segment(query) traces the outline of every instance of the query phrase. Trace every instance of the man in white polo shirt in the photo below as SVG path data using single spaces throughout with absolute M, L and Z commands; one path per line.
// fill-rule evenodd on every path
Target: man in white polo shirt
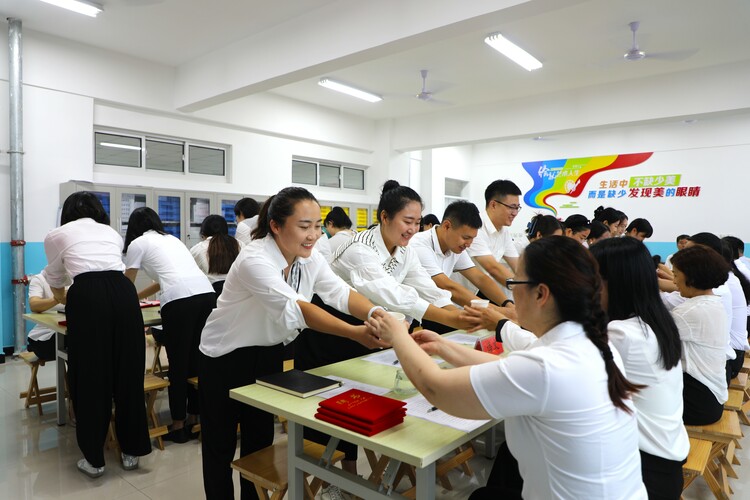
M 505 286 L 506 280 L 513 277 L 518 260 L 519 254 L 513 243 L 509 228 L 521 209 L 520 201 L 521 191 L 511 180 L 496 180 L 489 185 L 485 191 L 486 210 L 481 214 L 482 226 L 478 231 L 477 235 L 467 252 L 477 266 L 501 285 Z M 470 290 L 476 290 L 472 284 L 459 275 L 454 274 L 452 278 L 460 283 Z M 501 263 L 502 259 L 506 262 L 510 269 Z
M 502 306 L 507 306 L 510 302 L 498 284 L 475 266 L 471 259 L 464 251 L 470 247 L 482 225 L 482 219 L 476 206 L 472 203 L 464 201 L 455 201 L 446 208 L 441 224 L 429 230 L 414 235 L 410 243 L 411 247 L 415 249 L 422 265 L 438 287 L 451 292 L 453 302 L 461 306 L 469 305 L 471 300 L 479 299 L 474 292 L 448 277 L 454 272 L 460 275 L 478 289 L 491 301 Z M 454 328 L 423 320 L 423 327 L 441 333 L 454 330 Z M 513 306 L 502 310 L 514 316 Z

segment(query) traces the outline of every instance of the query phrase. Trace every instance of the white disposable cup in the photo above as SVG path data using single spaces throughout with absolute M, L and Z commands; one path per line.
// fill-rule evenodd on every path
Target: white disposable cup
M 480 309 L 487 308 L 488 308 L 489 304 L 489 300 L 485 299 L 474 299 L 472 300 L 471 301 L 471 307 Z
M 403 313 L 392 311 L 388 311 L 388 314 L 392 316 L 395 319 L 399 321 L 405 321 L 405 316 Z

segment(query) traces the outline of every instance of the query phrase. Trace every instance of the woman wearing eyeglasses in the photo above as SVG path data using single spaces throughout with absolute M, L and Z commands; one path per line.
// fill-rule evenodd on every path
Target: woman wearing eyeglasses
M 515 280 L 509 282 L 514 292 L 518 317 L 525 331 L 503 320 L 498 329 L 509 355 L 504 359 L 455 344 L 427 331 L 417 332 L 410 338 L 404 326 L 377 310 L 368 323 L 382 340 L 391 342 L 409 379 L 433 405 L 453 415 L 473 419 L 504 418 L 508 450 L 517 458 L 522 484 L 521 490 L 506 484 L 492 484 L 473 493 L 471 498 L 568 498 L 645 499 L 647 494 L 642 481 L 636 417 L 630 396 L 639 389 L 623 378 L 621 357 L 608 341 L 606 316 L 601 305 L 602 282 L 594 259 L 584 247 L 570 238 L 553 236 L 530 243 L 520 259 Z M 435 364 L 427 354 L 438 355 L 457 368 L 445 370 Z

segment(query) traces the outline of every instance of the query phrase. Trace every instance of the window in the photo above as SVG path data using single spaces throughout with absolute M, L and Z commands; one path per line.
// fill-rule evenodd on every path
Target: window
M 365 169 L 314 160 L 300 159 L 292 159 L 292 183 L 324 187 L 339 189 L 343 188 L 346 189 L 365 190 Z
M 226 166 L 228 146 L 205 144 L 178 138 L 146 136 L 144 133 L 107 131 L 94 131 L 95 147 L 95 165 L 100 166 L 131 167 L 151 171 L 173 172 L 178 174 L 191 175 L 196 174 L 226 177 L 228 171 Z
M 97 132 L 95 134 L 95 163 L 103 165 L 109 165 L 141 168 L 141 159 L 142 145 L 141 138 Z

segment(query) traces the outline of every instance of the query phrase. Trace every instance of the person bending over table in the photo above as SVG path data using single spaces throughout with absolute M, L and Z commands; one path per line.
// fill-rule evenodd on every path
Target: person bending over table
M 474 419 L 504 418 L 507 446 L 517 460 L 522 481 L 522 490 L 506 485 L 491 484 L 472 493 L 471 499 L 522 498 L 537 499 L 558 498 L 647 499 L 647 494 L 642 481 L 636 417 L 630 396 L 639 389 L 624 378 L 620 356 L 608 341 L 606 315 L 602 309 L 600 296 L 602 285 L 595 260 L 584 247 L 571 238 L 552 236 L 531 243 L 520 258 L 515 279 L 509 281 L 515 296 L 518 319 L 529 331 L 505 321 L 499 328 L 508 356 L 503 359 L 453 343 L 430 331 L 416 332 L 411 338 L 403 325 L 377 310 L 367 322 L 381 339 L 392 343 L 406 374 L 423 395 L 435 406 L 455 416 Z M 457 368 L 445 370 L 434 364 L 427 354 L 437 354 Z
M 190 432 L 192 425 L 196 423 L 199 412 L 199 404 L 196 390 L 187 380 L 198 375 L 198 348 L 202 328 L 216 301 L 214 290 L 205 274 L 201 271 L 187 248 L 178 238 L 166 233 L 158 214 L 150 207 L 140 207 L 131 212 L 125 239 L 124 259 L 127 269 L 125 273 L 134 283 L 140 268 L 144 270 L 151 279 L 158 282 L 139 291 L 139 298 L 143 299 L 161 290 L 161 314 L 165 345 L 169 364 L 169 384 L 168 392 L 170 413 L 173 421 L 169 432 L 163 439 L 183 444 L 198 435 Z
M 139 456 L 147 455 L 151 450 L 143 392 L 143 377 L 145 362 L 144 327 L 135 287 L 123 274 L 122 250 L 123 241 L 119 233 L 109 226 L 109 218 L 102 205 L 92 192 L 75 192 L 65 200 L 61 213 L 61 226 L 49 232 L 43 241 L 48 264 L 43 272 L 57 301 L 66 305 L 68 364 L 68 381 L 74 410 L 77 418 L 76 439 L 84 456 L 76 465 L 81 472 L 92 477 L 102 476 L 105 464 L 103 449 L 112 413 L 112 399 L 115 404 L 115 429 L 122 452 L 121 457 L 123 468 L 129 471 L 138 467 Z M 73 282 L 66 294 L 64 287 L 72 277 Z
M 282 190 L 263 204 L 252 242 L 244 247 L 230 269 L 221 295 L 202 332 L 200 351 L 199 391 L 201 402 L 203 473 L 205 495 L 210 500 L 225 500 L 234 498 L 231 464 L 236 448 L 238 421 L 241 429 L 241 457 L 272 444 L 274 434 L 273 415 L 230 399 L 229 390 L 253 383 L 257 377 L 283 371 L 283 345 L 292 342 L 300 330 L 308 327 L 360 343 L 367 349 L 390 345 L 376 338 L 362 322 L 375 307 L 369 300 L 354 291 L 332 272 L 323 256 L 313 247 L 322 234 L 320 207 L 314 196 L 304 188 L 290 187 Z M 341 312 L 360 318 L 360 325 L 349 325 L 309 302 L 314 293 Z M 240 479 L 242 500 L 257 498 L 252 482 Z

